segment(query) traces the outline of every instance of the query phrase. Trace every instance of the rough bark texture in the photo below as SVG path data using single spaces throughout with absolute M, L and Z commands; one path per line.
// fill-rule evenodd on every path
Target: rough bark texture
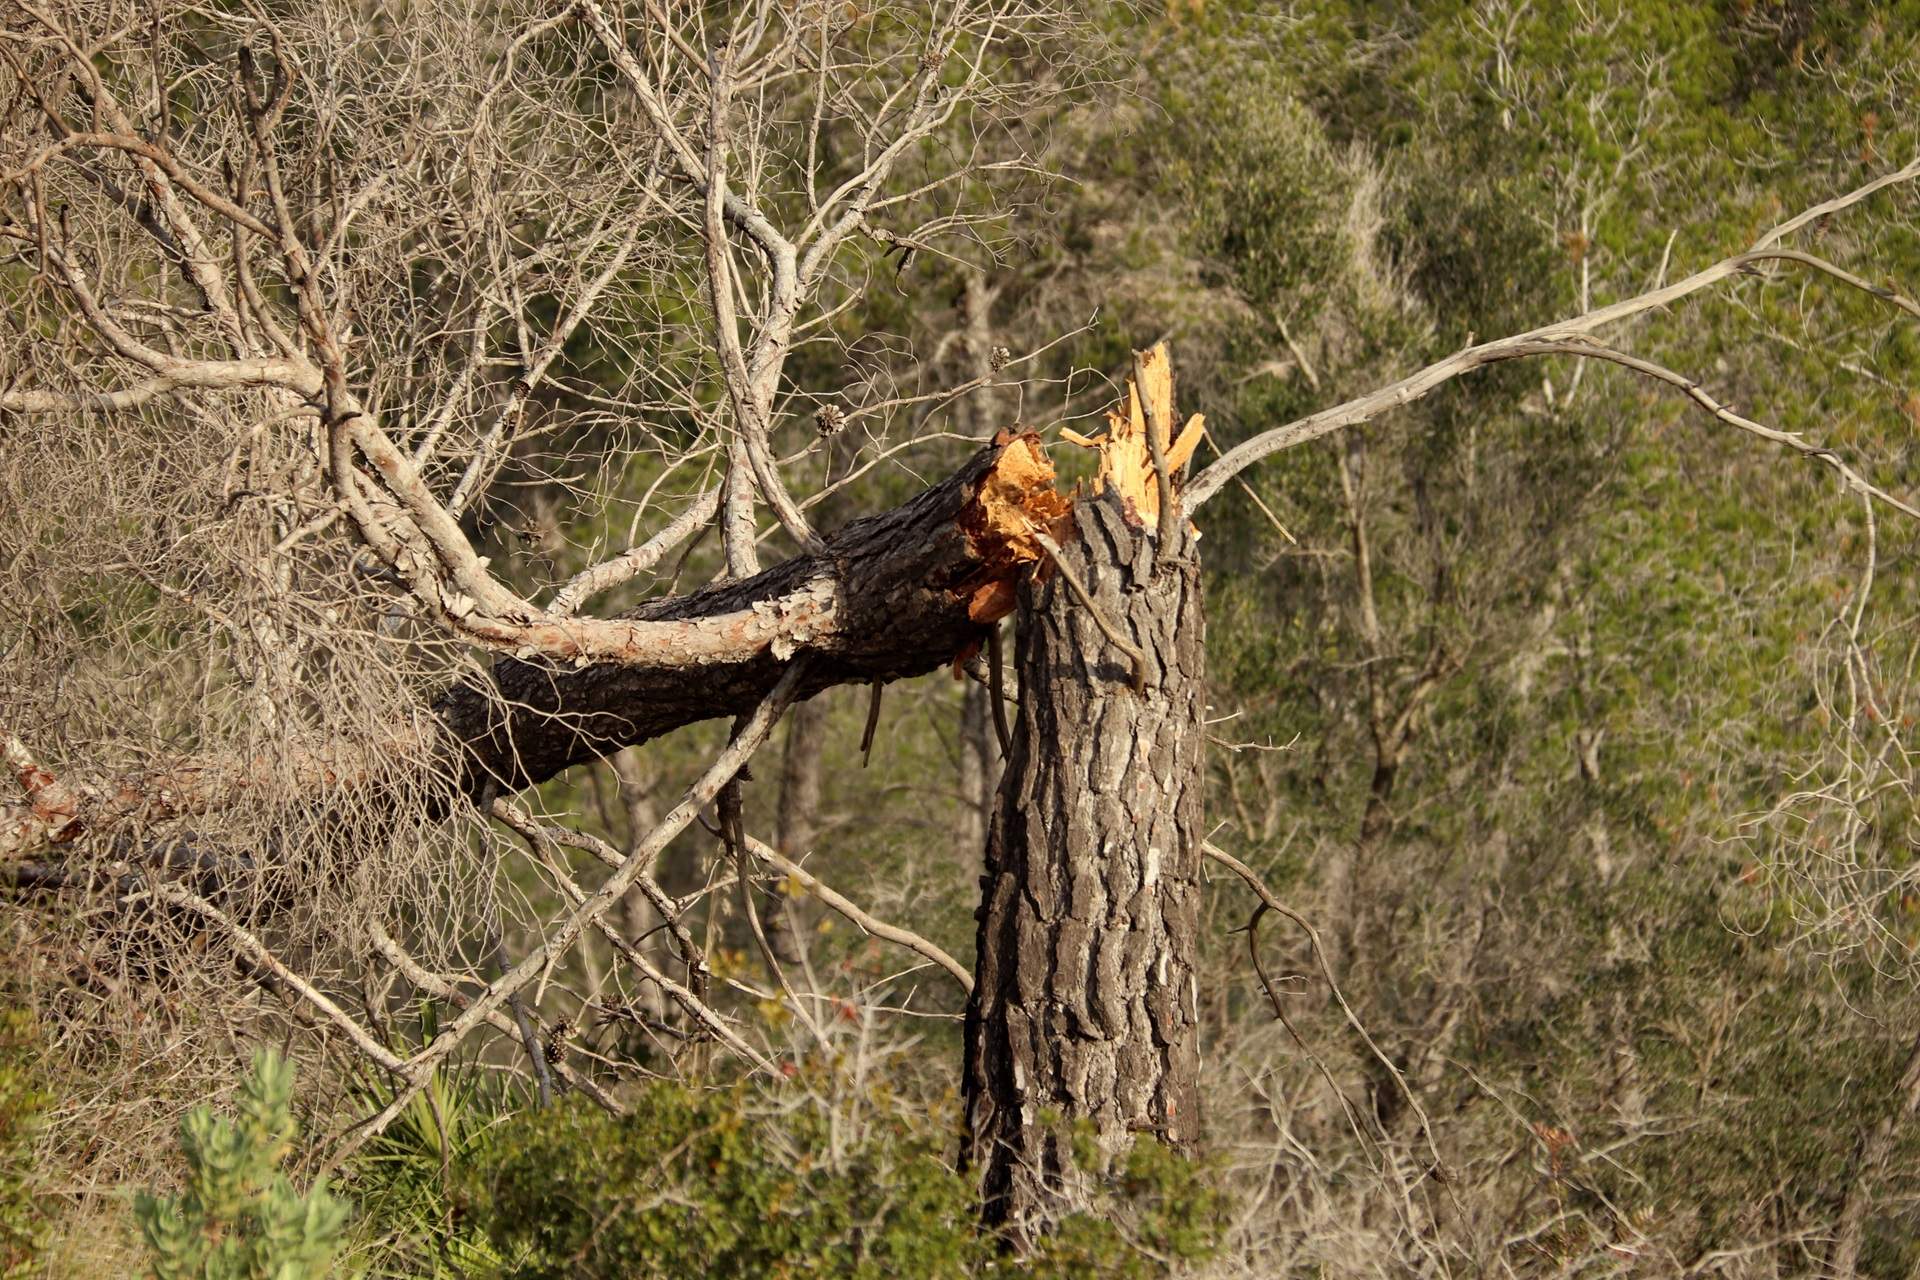
M 1059 572 L 1023 589 L 1016 657 L 1022 703 L 987 845 L 975 988 L 965 1027 L 969 1159 L 981 1172 L 987 1215 L 1025 1240 L 1074 1199 L 1076 1179 L 1100 1172 L 1073 1170 L 1069 1125 L 1091 1121 L 1103 1158 L 1124 1150 L 1135 1134 L 1150 1133 L 1179 1148 L 1198 1136 L 1198 1056 L 1194 977 L 1202 829 L 1203 629 L 1197 559 L 1185 522 L 1155 568 L 1155 540 L 1129 520 L 1121 500 L 1110 494 L 1077 507 L 1078 537 L 1063 548 L 1063 559 L 1087 587 L 1102 614 L 1148 656 L 1146 688 L 1131 688 L 1131 662 L 1112 646 Z
M 983 634 L 972 597 L 984 584 L 1012 578 L 1014 567 L 1005 529 L 995 526 L 981 498 L 1011 452 L 1031 448 L 1045 470 L 1049 497 L 1052 471 L 1035 444 L 1024 437 L 982 450 L 950 476 L 894 510 L 854 521 L 827 538 L 823 554 L 797 556 L 750 578 L 644 604 L 625 616 L 645 620 L 685 620 L 724 614 L 788 598 L 821 580 L 831 581 L 834 601 L 824 629 L 804 645 L 812 657 L 799 695 L 802 701 L 835 684 L 892 680 L 919 675 L 946 664 Z M 437 708 L 460 753 L 454 767 L 468 790 L 477 794 L 490 778 L 504 792 L 537 783 L 568 767 L 696 722 L 751 712 L 786 669 L 788 656 L 764 648 L 741 661 L 678 669 L 606 664 L 573 668 L 507 658 L 494 663 L 490 680 L 460 684 L 443 695 Z

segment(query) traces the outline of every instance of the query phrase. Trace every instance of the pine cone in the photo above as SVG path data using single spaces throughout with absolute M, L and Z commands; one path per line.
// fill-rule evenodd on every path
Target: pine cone
M 822 405 L 815 414 L 816 429 L 821 437 L 830 437 L 844 428 L 846 421 L 846 413 L 836 404 L 828 403 Z
M 575 1024 L 570 1020 L 561 1020 L 550 1029 L 544 1049 L 544 1055 L 548 1064 L 557 1065 L 566 1055 L 566 1040 L 573 1034 Z
M 988 362 L 990 371 L 998 373 L 1010 363 L 1012 356 L 1010 349 L 1003 345 L 996 345 L 990 349 Z

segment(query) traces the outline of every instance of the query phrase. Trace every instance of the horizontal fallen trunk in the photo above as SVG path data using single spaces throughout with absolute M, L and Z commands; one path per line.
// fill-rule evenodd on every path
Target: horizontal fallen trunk
M 748 713 L 765 697 L 799 648 L 812 655 L 798 695 L 803 700 L 836 685 L 893 681 L 934 671 L 980 641 L 985 626 L 1011 609 L 1018 578 L 1040 554 L 1031 529 L 1049 527 L 1066 508 L 1053 488 L 1053 470 L 1036 436 L 1024 435 L 985 447 L 951 475 L 896 509 L 854 521 L 826 539 L 823 551 L 796 557 L 752 577 L 695 593 L 646 602 L 625 616 L 635 621 L 700 623 L 704 619 L 750 612 L 807 618 L 805 627 L 721 661 L 655 667 L 642 662 L 567 667 L 507 657 L 494 663 L 488 681 L 465 682 L 447 691 L 436 707 L 460 756 L 458 771 L 463 791 L 475 796 L 490 785 L 509 792 L 538 783 L 566 768 L 700 721 Z
M 208 813 L 291 789 L 316 798 L 346 790 L 381 790 L 409 760 L 454 779 L 458 793 L 474 800 L 535 785 L 567 768 L 701 721 L 746 714 L 762 701 L 798 652 L 810 656 L 797 696 L 803 700 L 837 684 L 889 682 L 938 669 L 979 643 L 987 625 L 1010 611 L 1025 568 L 1042 555 L 1034 531 L 1055 527 L 1067 504 L 1053 489 L 1054 472 L 1037 436 L 1004 437 L 976 453 L 953 473 L 897 508 L 854 521 L 826 539 L 820 552 L 800 555 L 750 578 L 644 603 L 624 616 L 659 647 L 659 662 L 579 663 L 553 657 L 496 659 L 485 675 L 449 687 L 433 704 L 445 734 L 435 743 L 398 731 L 379 748 L 331 743 L 283 746 L 272 759 L 201 758 L 93 791 L 69 784 L 38 764 L 24 745 L 8 737 L 6 758 L 29 803 L 0 809 L 0 861 L 144 823 Z M 17 887 L 50 888 L 58 878 L 15 876 Z M 740 627 L 741 617 L 771 619 L 767 626 Z

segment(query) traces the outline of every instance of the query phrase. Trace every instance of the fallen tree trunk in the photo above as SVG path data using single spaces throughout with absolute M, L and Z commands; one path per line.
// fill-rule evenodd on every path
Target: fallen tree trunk
M 771 642 L 745 639 L 728 656 L 690 664 L 682 658 L 571 666 L 548 659 L 498 658 L 484 676 L 456 683 L 433 703 L 443 735 L 423 744 L 417 731 L 398 729 L 381 747 L 283 744 L 273 760 L 195 759 L 91 793 L 60 781 L 11 738 L 7 758 L 30 803 L 0 809 L 0 858 L 19 858 L 38 848 L 105 834 L 131 820 L 150 821 L 203 813 L 259 798 L 273 785 L 292 785 L 308 796 L 387 785 L 398 759 L 422 761 L 472 801 L 538 784 L 565 769 L 698 722 L 747 714 L 762 701 L 800 650 L 811 656 L 797 695 L 803 700 L 838 684 L 894 681 L 936 670 L 979 643 L 985 627 L 1011 610 L 1016 582 L 1042 554 L 1034 538 L 1067 508 L 1053 487 L 1053 469 L 1036 435 L 1002 437 L 901 507 L 851 522 L 826 540 L 820 553 L 797 556 L 750 578 L 641 604 L 624 620 L 673 624 L 650 634 L 697 634 L 708 624 L 734 626 L 742 614 L 790 619 Z M 725 650 L 703 635 L 704 649 Z
M 798 695 L 803 700 L 838 684 L 894 681 L 936 670 L 979 641 L 985 625 L 1007 612 L 1015 580 L 1038 556 L 1028 524 L 1055 521 L 1066 504 L 1053 490 L 1053 470 L 1037 437 L 1030 434 L 1004 440 L 980 451 L 957 471 L 898 508 L 853 521 L 826 539 L 822 553 L 792 558 L 753 577 L 682 596 L 647 602 L 626 616 L 639 621 L 690 621 L 747 610 L 791 610 L 798 599 L 817 600 L 817 620 L 799 642 L 812 657 Z M 749 713 L 787 667 L 793 648 L 777 642 L 733 661 L 663 669 L 636 664 L 565 667 L 510 658 L 495 661 L 489 681 L 461 683 L 441 697 L 437 709 L 461 755 L 462 789 L 473 795 L 490 782 L 506 792 L 533 785 L 572 765 L 704 720 Z

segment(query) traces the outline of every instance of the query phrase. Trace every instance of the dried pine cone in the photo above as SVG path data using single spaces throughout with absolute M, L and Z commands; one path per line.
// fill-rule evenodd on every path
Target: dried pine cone
M 992 347 L 989 353 L 989 367 L 991 371 L 996 373 L 1005 368 L 1012 358 L 1012 354 L 1009 348 L 1003 345 L 997 345 Z
M 822 405 L 815 414 L 815 425 L 820 436 L 827 437 L 834 435 L 844 428 L 846 421 L 846 413 L 836 404 L 828 403 Z
M 566 1055 L 566 1040 L 573 1034 L 575 1024 L 570 1020 L 561 1020 L 550 1029 L 544 1051 L 545 1060 L 551 1065 L 557 1065 Z

